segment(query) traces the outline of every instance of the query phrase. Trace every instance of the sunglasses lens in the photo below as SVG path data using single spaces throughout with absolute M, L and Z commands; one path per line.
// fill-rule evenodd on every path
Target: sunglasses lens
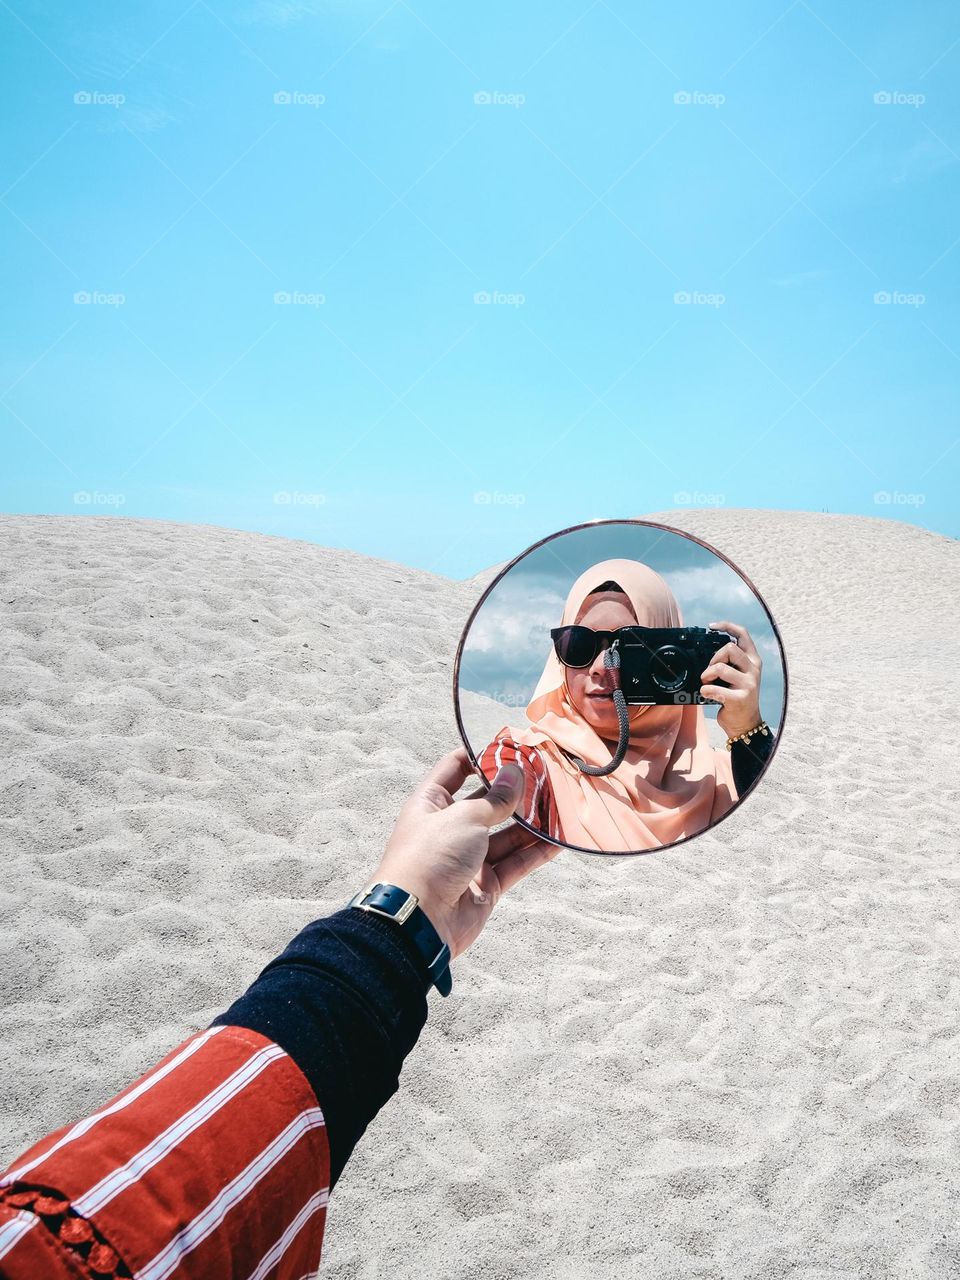
M 596 649 L 594 632 L 588 628 L 573 626 L 563 630 L 555 639 L 555 646 L 558 659 L 566 666 L 577 667 L 585 666 L 592 662 Z

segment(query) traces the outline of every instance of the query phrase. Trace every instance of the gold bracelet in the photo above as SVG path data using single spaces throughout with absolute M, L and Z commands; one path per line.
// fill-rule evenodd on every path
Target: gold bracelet
M 769 734 L 769 728 L 765 722 L 761 721 L 751 729 L 733 737 L 728 737 L 726 744 L 726 750 L 731 751 L 733 742 L 740 741 L 748 743 L 755 734 L 760 732 L 765 736 Z

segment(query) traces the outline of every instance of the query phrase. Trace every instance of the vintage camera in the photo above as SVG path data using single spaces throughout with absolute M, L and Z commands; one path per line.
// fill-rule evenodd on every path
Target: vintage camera
M 717 703 L 700 695 L 701 675 L 717 651 L 734 638 L 726 632 L 709 630 L 701 627 L 652 628 L 636 626 L 622 629 L 619 647 L 621 689 L 628 704 L 665 705 Z M 720 688 L 730 687 L 727 683 L 718 680 L 709 682 Z

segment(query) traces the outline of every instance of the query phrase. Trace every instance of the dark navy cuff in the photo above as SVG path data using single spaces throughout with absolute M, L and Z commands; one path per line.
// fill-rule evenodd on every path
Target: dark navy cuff
M 737 791 L 738 799 L 742 799 L 762 773 L 772 753 L 774 739 L 771 731 L 766 734 L 757 733 L 748 742 L 738 739 L 731 746 L 731 761 L 734 783 Z
M 426 995 L 432 984 L 424 958 L 397 923 L 363 910 L 344 908 L 305 927 L 251 985 L 213 1024 L 245 1026 L 273 1040 L 297 1063 L 311 1085 L 325 1118 L 330 1149 L 332 1189 L 355 1145 L 375 1115 L 397 1090 L 402 1063 L 419 1036 L 428 1014 Z

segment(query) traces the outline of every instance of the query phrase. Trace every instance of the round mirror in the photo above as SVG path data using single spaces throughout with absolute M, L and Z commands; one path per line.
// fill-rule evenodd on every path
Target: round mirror
M 459 643 L 454 674 L 455 710 L 460 733 L 477 773 L 490 783 L 503 763 L 517 763 L 525 775 L 524 797 L 514 816 L 541 838 L 581 851 L 606 854 L 641 853 L 683 842 L 722 820 L 756 785 L 775 751 L 786 708 L 786 665 L 779 633 L 769 610 L 745 574 L 718 550 L 680 530 L 642 520 L 601 520 L 563 530 L 526 549 L 497 574 L 472 611 Z

